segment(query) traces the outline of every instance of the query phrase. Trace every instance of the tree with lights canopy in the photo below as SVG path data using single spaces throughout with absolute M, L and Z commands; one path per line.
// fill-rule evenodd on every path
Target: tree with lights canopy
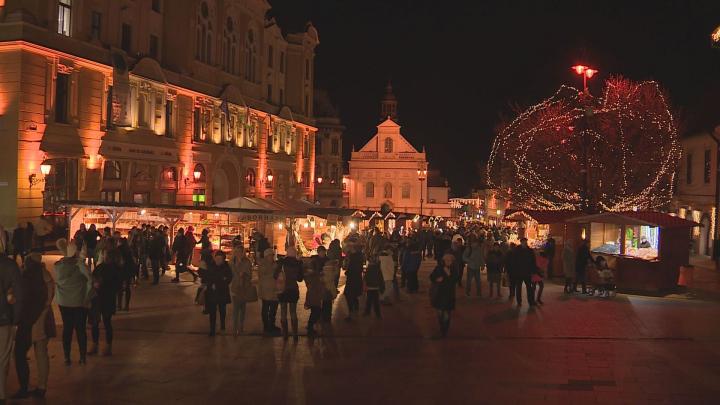
M 504 192 L 516 208 L 554 210 L 578 210 L 588 212 L 642 210 L 660 209 L 668 204 L 672 195 L 675 172 L 680 155 L 680 149 L 676 125 L 665 96 L 656 82 L 635 82 L 617 76 L 606 81 L 602 96 L 597 97 L 564 85 L 551 97 L 524 111 L 513 121 L 501 129 L 496 137 L 487 167 L 489 185 Z

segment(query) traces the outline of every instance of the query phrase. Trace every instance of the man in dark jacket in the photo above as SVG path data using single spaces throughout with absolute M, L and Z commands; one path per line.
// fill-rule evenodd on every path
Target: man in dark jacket
M 185 271 L 187 264 L 187 244 L 183 228 L 179 228 L 174 239 L 172 246 L 172 252 L 175 256 L 175 276 L 171 281 L 176 283 L 180 281 L 179 276 L 181 273 Z
M 7 370 L 8 365 L 11 358 L 14 339 L 14 327 L 18 322 L 20 318 L 22 299 L 22 292 L 20 282 L 20 271 L 16 262 L 4 256 L 0 256 L 0 370 Z M 4 372 L 0 374 L 0 403 L 5 403 L 5 397 L 7 372 Z
M 161 261 L 165 254 L 167 247 L 166 240 L 160 231 L 156 231 L 152 238 L 150 243 L 149 256 L 151 263 L 153 275 L 153 284 L 156 285 L 159 283 Z
M 518 307 L 522 305 L 522 283 L 525 283 L 528 303 L 531 307 L 535 305 L 534 292 L 531 281 L 531 274 L 536 270 L 536 261 L 534 251 L 529 247 L 527 238 L 521 238 L 521 244 L 515 252 L 516 257 L 514 265 L 515 267 L 515 291 Z
M 576 275 L 575 283 L 573 287 L 574 292 L 577 292 L 577 284 L 580 283 L 582 288 L 582 293 L 585 294 L 587 293 L 586 282 L 586 273 L 588 264 L 592 263 L 593 261 L 587 240 L 582 240 L 577 252 L 575 269 Z

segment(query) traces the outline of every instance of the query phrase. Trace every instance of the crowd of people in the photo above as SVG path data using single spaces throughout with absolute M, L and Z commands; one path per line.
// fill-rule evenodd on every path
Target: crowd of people
M 402 288 L 409 294 L 420 293 L 419 271 L 423 261 L 435 261 L 427 287 L 431 304 L 437 313 L 440 339 L 447 336 L 458 292 L 481 297 L 486 291 L 490 299 L 503 299 L 503 288 L 507 288 L 507 299 L 523 306 L 523 294 L 529 306 L 543 305 L 544 278 L 552 275 L 555 244 L 551 237 L 537 253 L 524 238 L 517 239 L 510 229 L 476 224 L 449 230 L 440 229 L 385 233 L 376 228 L 363 232 L 352 232 L 343 241 L 323 235 L 310 258 L 299 257 L 297 246 L 286 246 L 286 254 L 281 256 L 262 234 L 255 231 L 246 243 L 240 235 L 233 239 L 231 253 L 213 249 L 209 230 L 204 229 L 197 240 L 193 227 L 179 228 L 171 241 L 168 227 L 144 224 L 132 228 L 125 237 L 109 228 L 81 225 L 70 240 L 61 239 L 55 244 L 62 257 L 54 266 L 53 275 L 45 267 L 30 223 L 11 234 L 0 228 L 0 367 L 6 367 L 13 352 L 20 389 L 12 398 L 44 397 L 49 373 L 48 339 L 55 336 L 55 322 L 51 305 L 54 299 L 62 318 L 62 343 L 65 365 L 72 365 L 72 338 L 77 340 L 79 365 L 87 364 L 87 356 L 100 354 L 100 324 L 104 330 L 103 355 L 112 356 L 113 332 L 112 319 L 117 311 L 129 311 L 133 289 L 142 279 L 155 286 L 174 263 L 174 276 L 171 281 L 177 283 L 184 272 L 190 275 L 193 282 L 201 281 L 195 299 L 209 319 L 209 337 L 226 331 L 227 305 L 232 309 L 231 334 L 243 335 L 248 303 L 260 301 L 263 334 L 297 341 L 299 336 L 298 304 L 300 296 L 299 282 L 306 285 L 304 306 L 309 312 L 306 328 L 308 338 L 316 337 L 332 320 L 334 302 L 340 294 L 341 272 L 346 277 L 342 295 L 347 306 L 346 322 L 352 322 L 362 315 L 382 319 L 382 306 L 393 304 Z M 575 250 L 571 241 L 565 241 L 561 256 L 566 294 L 593 292 L 587 285 L 587 273 L 596 267 L 601 277 L 601 294 L 611 290 L 612 273 L 601 259 L 593 260 L 586 240 Z M 26 353 L 34 347 L 38 373 L 37 389 L 29 390 L 29 369 Z M 89 322 L 92 340 L 88 348 L 87 333 Z M 0 395 L 4 394 L 4 379 L 0 379 Z M 483 272 L 489 285 L 483 287 Z M 360 300 L 364 296 L 364 306 L 361 313 Z

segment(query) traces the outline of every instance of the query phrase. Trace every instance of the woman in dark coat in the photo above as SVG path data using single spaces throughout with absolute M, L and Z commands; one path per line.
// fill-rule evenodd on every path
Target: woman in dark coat
M 582 288 L 582 293 L 585 294 L 587 293 L 586 282 L 586 271 L 588 264 L 593 263 L 593 259 L 592 258 L 587 240 L 582 240 L 577 252 L 575 269 L 576 273 L 576 278 L 575 283 L 573 289 L 574 292 L 577 292 L 577 284 L 580 283 Z
M 455 258 L 452 253 L 446 253 L 442 258 L 442 263 L 437 266 L 430 275 L 431 287 L 431 304 L 437 310 L 441 333 L 443 339 L 447 335 L 450 324 L 451 313 L 455 307 L 455 294 L 458 277 L 457 266 L 454 265 Z
M 287 339 L 289 335 L 288 326 L 288 311 L 289 311 L 294 340 L 298 341 L 298 328 L 297 305 L 299 298 L 299 290 L 298 283 L 303 281 L 303 273 L 302 262 L 296 258 L 297 252 L 295 248 L 289 246 L 285 257 L 279 261 L 276 279 L 281 279 L 280 284 L 284 279 L 283 289 L 278 295 L 278 299 L 281 309 L 281 326 L 284 339 Z
M 93 344 L 87 355 L 93 355 L 98 353 L 99 338 L 99 326 L 101 320 L 104 326 L 106 338 L 106 346 L 103 354 L 107 356 L 112 354 L 113 331 L 112 324 L 112 316 L 116 313 L 117 305 L 116 307 L 118 293 L 121 287 L 121 281 L 122 263 L 120 252 L 116 249 L 102 250 L 103 260 L 96 267 L 92 274 L 93 282 L 93 287 L 96 294 L 91 303 L 91 312 L 90 319 Z
M 363 290 L 363 281 L 362 276 L 365 257 L 356 244 L 352 244 L 350 248 L 351 251 L 347 258 L 346 274 L 346 284 L 344 290 L 344 295 L 346 299 L 348 307 L 348 314 L 347 321 L 351 321 L 354 314 L 359 311 L 359 298 L 362 294 Z
M 419 287 L 418 282 L 418 273 L 422 260 L 420 248 L 417 244 L 413 242 L 408 247 L 407 251 L 403 256 L 401 264 L 401 271 L 405 276 L 407 280 L 407 287 L 408 293 L 416 293 Z
M 209 261 L 204 263 L 206 268 L 201 268 L 200 275 L 203 284 L 206 285 L 205 300 L 206 311 L 209 315 L 210 327 L 209 336 L 215 336 L 216 332 L 216 326 L 217 314 L 219 311 L 220 317 L 220 327 L 221 333 L 225 330 L 226 312 L 226 307 L 231 301 L 229 286 L 232 278 L 232 272 L 228 263 L 227 264 L 225 253 L 221 251 L 216 251 L 211 259 L 205 258 Z

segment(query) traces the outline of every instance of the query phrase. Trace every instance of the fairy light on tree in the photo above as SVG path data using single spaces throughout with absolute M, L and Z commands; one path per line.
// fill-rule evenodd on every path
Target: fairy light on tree
M 667 205 L 672 195 L 674 175 L 680 155 L 680 149 L 676 126 L 665 96 L 657 83 L 651 81 L 638 83 L 619 77 L 608 79 L 601 97 L 595 98 L 572 87 L 563 86 L 551 97 L 527 109 L 500 131 L 494 143 L 487 168 L 488 182 L 494 188 L 507 192 L 512 190 L 512 205 L 523 208 L 553 210 L 614 211 L 658 209 Z

